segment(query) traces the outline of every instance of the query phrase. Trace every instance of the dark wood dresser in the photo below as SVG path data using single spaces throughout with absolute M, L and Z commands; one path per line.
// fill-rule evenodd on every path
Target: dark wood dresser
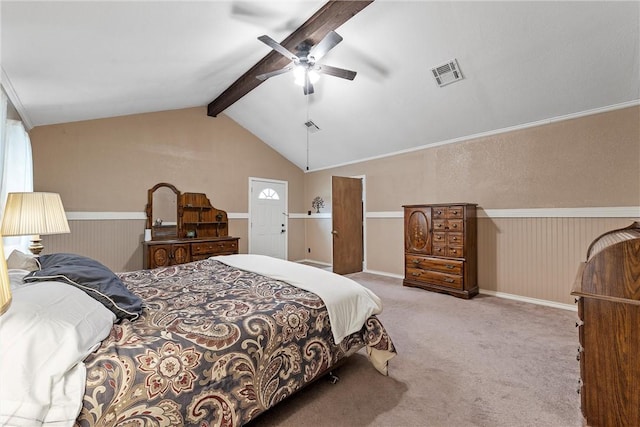
M 404 205 L 405 278 L 403 282 L 404 286 L 411 286 L 444 293 L 468 299 L 478 294 L 479 288 L 477 282 L 477 239 L 476 204 L 464 203 L 450 204 Z
M 228 217 L 226 211 L 215 208 L 204 193 L 182 193 L 172 185 L 167 183 L 159 183 L 148 191 L 147 216 L 147 227 L 151 232 L 152 239 L 143 243 L 143 267 L 148 269 L 185 263 L 205 259 L 212 256 L 221 255 L 237 254 L 239 249 L 239 237 L 228 236 Z M 154 199 L 157 206 L 162 200 L 170 200 L 168 207 L 164 209 L 164 214 L 173 214 L 176 220 L 172 225 L 154 224 L 154 212 L 160 211 L 159 207 L 154 205 Z M 164 196 L 158 197 L 158 190 L 164 191 Z
M 587 261 L 580 265 L 571 294 L 577 296 L 579 338 L 578 359 L 580 363 L 580 382 L 581 410 L 588 426 L 640 426 L 640 223 L 634 222 L 631 226 L 603 234 L 593 241 L 587 252 Z
M 144 268 L 148 269 L 179 264 L 205 259 L 211 256 L 220 255 L 238 254 L 238 237 L 228 237 L 178 239 L 174 240 L 160 240 L 143 242 L 144 252 Z

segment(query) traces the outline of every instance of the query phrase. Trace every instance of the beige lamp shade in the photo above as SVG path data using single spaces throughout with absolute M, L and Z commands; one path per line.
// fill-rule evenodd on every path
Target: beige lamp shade
M 2 236 L 0 234 L 0 315 L 2 315 L 8 308 L 11 302 L 11 294 L 10 281 L 8 275 L 7 265 L 5 260 L 2 240 Z
M 56 193 L 36 192 L 8 193 L 0 234 L 4 236 L 18 236 L 31 235 L 36 236 L 31 240 L 34 242 L 30 248 L 35 255 L 42 250 L 39 235 L 70 233 L 69 227 L 60 196 Z

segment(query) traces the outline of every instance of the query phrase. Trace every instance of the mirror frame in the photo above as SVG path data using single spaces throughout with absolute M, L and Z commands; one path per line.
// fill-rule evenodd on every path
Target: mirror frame
M 153 230 L 153 196 L 154 192 L 160 188 L 166 187 L 172 190 L 176 195 L 176 229 L 174 238 L 178 238 L 180 231 L 181 227 L 180 226 L 181 218 L 179 206 L 180 206 L 180 197 L 181 193 L 176 187 L 171 184 L 162 182 L 164 183 L 158 183 L 148 190 L 148 202 L 145 209 L 146 215 L 147 216 L 146 227 L 148 229 Z M 152 240 L 156 240 L 153 231 L 152 233 Z

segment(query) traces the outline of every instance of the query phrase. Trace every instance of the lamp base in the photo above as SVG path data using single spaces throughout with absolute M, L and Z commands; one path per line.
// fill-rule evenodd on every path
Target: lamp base
M 34 236 L 31 241 L 32 242 L 30 246 L 29 245 L 29 250 L 36 256 L 38 256 L 42 251 L 44 247 L 41 243 L 42 239 L 38 236 Z

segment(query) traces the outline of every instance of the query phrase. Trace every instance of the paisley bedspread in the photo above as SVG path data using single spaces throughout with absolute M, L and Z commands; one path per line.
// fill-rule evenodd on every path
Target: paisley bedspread
M 126 286 L 145 301 L 143 315 L 135 321 L 124 320 L 115 326 L 97 351 L 86 358 L 87 384 L 82 409 L 76 426 L 236 426 L 244 424 L 323 374 L 334 364 L 365 346 L 370 350 L 395 353 L 393 345 L 383 326 L 375 316 L 371 316 L 360 331 L 351 335 L 335 346 L 324 302 L 318 296 L 283 282 L 225 265 L 214 260 L 204 260 L 170 267 L 119 274 Z

